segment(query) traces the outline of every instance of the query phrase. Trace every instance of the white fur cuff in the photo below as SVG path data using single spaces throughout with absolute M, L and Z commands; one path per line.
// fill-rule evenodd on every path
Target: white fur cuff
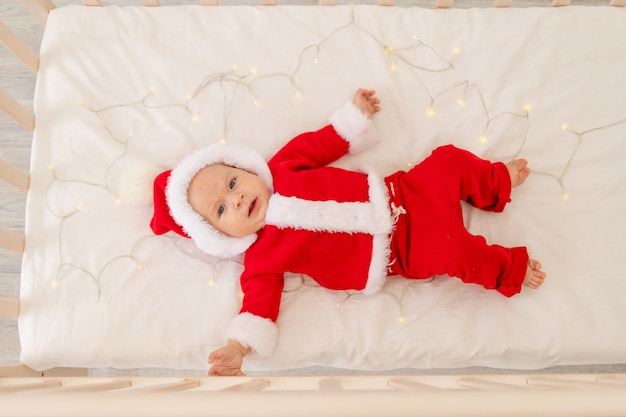
M 349 143 L 349 154 L 356 154 L 372 146 L 379 141 L 372 123 L 368 117 L 349 100 L 344 106 L 336 111 L 330 116 L 329 120 L 331 124 L 335 129 L 339 135 Z
M 276 324 L 270 320 L 250 313 L 245 312 L 240 314 L 233 319 L 227 333 L 229 339 L 235 340 L 244 346 L 251 347 L 260 357 L 266 357 L 272 354 L 277 338 L 278 330 Z

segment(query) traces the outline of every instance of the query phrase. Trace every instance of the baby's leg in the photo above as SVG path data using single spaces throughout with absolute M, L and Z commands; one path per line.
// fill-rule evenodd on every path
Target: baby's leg
M 528 165 L 528 161 L 524 159 L 517 159 L 507 164 L 508 171 L 511 178 L 511 184 L 513 188 L 522 184 L 530 174 L 530 169 L 526 166 Z
M 546 277 L 546 273 L 541 270 L 541 264 L 538 260 L 529 259 L 528 265 L 525 278 L 523 282 L 523 285 L 533 289 L 539 288 L 543 283 Z
M 465 150 L 457 148 L 451 145 L 436 148 L 432 154 L 410 171 L 409 175 L 418 171 L 424 185 L 434 194 L 430 200 L 432 202 L 440 202 L 450 208 L 459 205 L 459 199 L 468 203 L 480 209 L 488 211 L 501 212 L 510 200 L 511 187 L 510 172 L 506 165 L 500 162 L 493 163 L 487 160 L 482 159 Z

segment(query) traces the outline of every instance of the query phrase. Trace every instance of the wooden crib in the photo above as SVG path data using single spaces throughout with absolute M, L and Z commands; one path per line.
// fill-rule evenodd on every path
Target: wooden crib
M 32 415 L 61 416 L 101 415 L 106 416 L 124 415 L 145 416 L 185 415 L 280 416 L 312 415 L 319 416 L 374 416 L 383 415 L 406 416 L 525 416 L 532 415 L 555 416 L 626 416 L 626 374 L 602 367 L 595 371 L 591 363 L 584 373 L 566 368 L 544 371 L 493 371 L 482 369 L 460 369 L 443 372 L 423 372 L 409 369 L 393 372 L 355 372 L 325 373 L 324 368 L 316 375 L 288 376 L 205 377 L 201 376 L 131 376 L 111 377 L 88 376 L 88 369 L 63 367 L 44 370 L 34 370 L 23 364 L 0 366 L 0 400 L 3 415 L 28 416 Z M 5 44 L 34 74 L 38 71 L 39 57 L 8 27 L 0 20 L 0 36 Z M 29 133 L 35 129 L 35 115 L 0 88 L 0 106 Z M 30 175 L 10 162 L 0 159 L 0 177 L 21 192 L 29 191 Z M 0 229 L 0 248 L 22 254 L 25 246 L 25 235 L 4 228 Z M 23 4 L 44 27 L 48 14 L 55 6 L 51 0 L 23 0 Z M 0 297 L 0 316 L 7 320 L 17 320 L 20 313 L 20 300 Z M 439 9 L 454 8 L 454 0 L 433 0 L 431 7 Z M 505 8 L 516 5 L 511 0 L 495 0 L 493 7 Z M 570 6 L 571 0 L 554 0 L 550 6 Z M 159 0 L 141 0 L 142 6 L 160 6 Z M 625 7 L 626 0 L 610 0 L 609 6 Z M 83 0 L 84 6 L 101 6 L 100 0 Z M 218 0 L 200 0 L 201 5 L 218 6 Z M 378 0 L 380 6 L 394 6 L 394 0 Z M 261 0 L 261 6 L 276 5 L 277 0 Z M 335 5 L 335 0 L 319 0 L 321 6 Z M 566 194 L 561 176 L 564 199 Z

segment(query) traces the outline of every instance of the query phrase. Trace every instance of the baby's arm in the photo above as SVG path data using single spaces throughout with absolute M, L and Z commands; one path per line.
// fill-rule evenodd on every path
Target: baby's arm
M 227 345 L 211 353 L 208 359 L 208 362 L 213 364 L 208 373 L 211 376 L 244 376 L 245 374 L 240 370 L 243 362 L 243 357 L 250 352 L 250 348 L 242 346 L 241 344 L 233 340 L 229 340 Z
M 380 111 L 380 100 L 374 96 L 375 94 L 375 90 L 369 90 L 360 88 L 355 94 L 353 101 L 353 104 L 362 112 L 370 118 L 372 118 L 374 114 Z

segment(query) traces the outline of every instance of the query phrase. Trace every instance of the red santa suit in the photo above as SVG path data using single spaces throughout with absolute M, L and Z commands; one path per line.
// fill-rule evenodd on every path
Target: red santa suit
M 470 235 L 464 228 L 459 200 L 464 200 L 486 210 L 501 211 L 509 200 L 511 185 L 506 165 L 482 160 L 467 152 L 453 147 L 439 148 L 425 161 L 408 172 L 398 172 L 384 179 L 373 172 L 349 171 L 327 165 L 348 153 L 357 153 L 377 142 L 369 119 L 350 103 L 331 116 L 329 125 L 318 131 L 301 134 L 284 146 L 267 164 L 238 147 L 232 152 L 222 144 L 185 158 L 172 172 L 168 171 L 155 180 L 155 216 L 151 224 L 156 234 L 171 230 L 192 238 L 206 252 L 220 256 L 229 256 L 246 251 L 241 285 L 244 295 L 240 313 L 232 322 L 227 336 L 263 356 L 271 354 L 277 337 L 276 323 L 286 272 L 301 273 L 312 277 L 323 287 L 336 290 L 358 290 L 367 295 L 379 292 L 388 274 L 398 274 L 410 278 L 428 278 L 436 274 L 448 274 L 498 290 L 508 296 L 518 292 L 525 273 L 528 256 L 524 247 L 511 249 L 487 245 L 484 238 Z M 217 162 L 248 170 L 261 176 L 273 193 L 267 209 L 265 226 L 254 235 L 241 238 L 223 236 L 190 210 L 185 190 L 199 169 Z M 170 212 L 156 210 L 164 195 Z

